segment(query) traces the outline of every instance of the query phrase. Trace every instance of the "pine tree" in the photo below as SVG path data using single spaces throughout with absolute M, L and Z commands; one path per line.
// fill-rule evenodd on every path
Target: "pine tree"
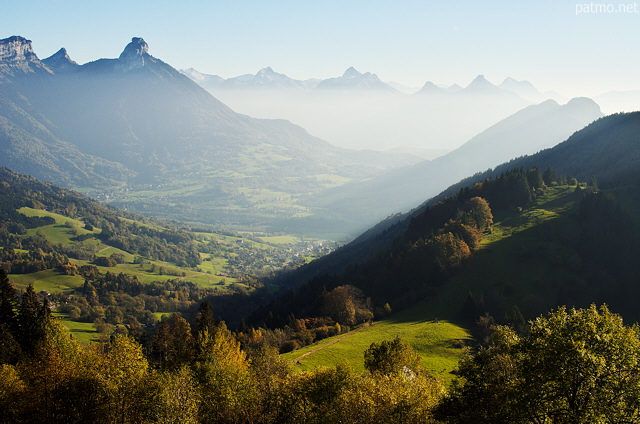
M 44 337 L 46 330 L 46 324 L 49 318 L 48 306 L 41 304 L 31 283 L 22 296 L 18 312 L 17 321 L 19 331 L 18 336 L 22 349 L 28 354 L 32 354 L 38 342 Z
M 205 300 L 205 301 L 201 303 L 195 319 L 195 323 L 194 328 L 196 336 L 205 330 L 206 330 L 211 334 L 216 326 L 216 321 L 214 317 L 213 308 L 210 302 Z
M 18 304 L 18 297 L 15 288 L 12 286 L 4 269 L 0 269 L 0 324 L 7 324 L 11 329 L 15 329 L 16 323 L 16 311 Z
M 544 172 L 542 177 L 545 185 L 549 186 L 554 182 L 557 180 L 556 174 L 554 169 L 550 167 L 547 167 Z
M 533 188 L 539 188 L 544 186 L 544 182 L 542 173 L 538 167 L 533 167 L 527 174 L 527 179 L 530 187 Z

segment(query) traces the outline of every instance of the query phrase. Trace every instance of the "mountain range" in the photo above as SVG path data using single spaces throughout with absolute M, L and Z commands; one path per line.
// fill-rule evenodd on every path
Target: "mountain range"
M 287 121 L 256 119 L 236 113 L 169 65 L 149 54 L 149 47 L 142 38 L 133 38 L 117 59 L 101 59 L 81 65 L 75 64 L 64 49 L 41 62 L 33 51 L 29 40 L 16 36 L 0 41 L 0 165 L 69 187 L 83 188 L 94 196 L 130 208 L 167 217 L 224 225 L 241 225 L 267 229 L 283 218 L 308 214 L 308 207 L 300 202 L 300 198 L 341 183 L 373 176 L 382 169 L 416 160 L 403 154 L 393 155 L 352 151 L 335 147 Z
M 280 90 L 296 90 L 335 89 L 347 92 L 374 90 L 405 92 L 410 92 L 412 88 L 396 83 L 383 81 L 375 74 L 368 72 L 362 73 L 353 67 L 349 67 L 341 76 L 325 79 L 318 79 L 298 80 L 281 73 L 276 72 L 270 67 L 266 67 L 253 74 L 247 74 L 225 79 L 221 76 L 203 73 L 193 68 L 181 69 L 182 73 L 208 90 L 224 89 L 233 90 L 250 90 L 257 89 Z M 453 93 L 463 91 L 468 93 L 480 91 L 498 93 L 506 91 L 513 93 L 527 100 L 537 103 L 549 98 L 560 102 L 566 99 L 562 96 L 554 92 L 540 93 L 530 81 L 521 81 L 508 77 L 499 85 L 492 84 L 482 75 L 478 75 L 468 86 L 464 88 L 457 84 L 446 86 L 427 81 L 421 89 L 413 89 L 413 94 L 438 93 Z
M 423 150 L 423 159 L 434 159 L 433 150 L 451 150 L 486 128 L 527 106 L 548 99 L 566 102 L 563 97 L 555 93 L 540 93 L 531 83 L 508 78 L 497 86 L 480 75 L 464 87 L 455 84 L 447 88 L 429 81 L 412 95 L 394 88 L 395 84 L 382 81 L 376 74 L 368 72 L 363 73 L 350 66 L 341 76 L 326 79 L 296 80 L 267 67 L 253 75 L 249 74 L 226 79 L 216 75 L 207 75 L 193 69 L 181 70 L 187 76 L 237 111 L 261 118 L 284 118 L 302 126 L 314 134 L 338 146 L 357 149 L 389 150 L 399 148 L 409 148 L 415 151 Z
M 455 138 L 479 128 L 486 131 L 447 156 L 422 163 L 414 153 L 398 150 L 383 152 L 339 148 L 309 134 L 305 129 L 282 119 L 258 119 L 239 114 L 171 66 L 149 54 L 149 45 L 141 38 L 133 38 L 117 59 L 100 59 L 79 66 L 64 48 L 42 61 L 34 53 L 29 40 L 16 36 L 0 41 L 0 165 L 81 191 L 120 207 L 160 217 L 230 228 L 320 235 L 333 238 L 356 234 L 389 214 L 412 208 L 461 178 L 496 165 L 505 160 L 551 146 L 601 115 L 596 105 L 588 100 L 575 100 L 562 107 L 552 100 L 518 111 L 527 102 L 514 93 L 492 84 L 481 75 L 465 88 L 445 90 L 446 95 L 401 94 L 374 75 L 349 68 L 341 77 L 315 82 L 295 81 L 268 68 L 253 76 L 240 77 L 229 85 L 266 88 L 261 96 L 253 89 L 246 91 L 257 106 L 262 100 L 277 101 L 266 87 L 289 87 L 280 91 L 320 94 L 310 96 L 318 121 L 327 127 L 349 123 L 343 130 L 354 131 L 353 137 L 367 139 L 369 132 L 385 133 L 377 124 L 384 123 L 393 134 L 417 134 L 411 126 L 418 122 L 435 139 L 441 131 Z M 485 111 L 493 115 L 510 115 L 515 108 L 516 114 L 487 130 Z M 532 90 L 526 82 L 510 82 L 514 85 Z M 367 99 L 372 100 L 366 108 L 357 106 Z M 372 101 L 387 98 L 383 105 Z M 200 74 L 201 81 L 212 78 Z

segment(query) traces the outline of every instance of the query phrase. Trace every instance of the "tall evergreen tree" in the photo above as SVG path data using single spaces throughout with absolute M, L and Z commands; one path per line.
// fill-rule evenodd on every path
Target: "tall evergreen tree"
M 41 304 L 35 291 L 31 283 L 22 296 L 18 312 L 17 320 L 19 331 L 18 336 L 22 349 L 28 354 L 32 354 L 37 344 L 44 336 L 46 332 L 46 324 L 50 316 L 46 305 Z
M 544 184 L 543 175 L 538 167 L 534 167 L 527 172 L 527 180 L 531 188 L 538 188 L 543 187 Z
M 195 319 L 195 323 L 194 328 L 196 336 L 205 330 L 212 334 L 215 327 L 217 323 L 214 317 L 213 309 L 212 305 L 209 301 L 205 300 L 200 305 Z
M 4 269 L 0 269 L 0 324 L 5 324 L 14 330 L 16 323 L 16 311 L 18 304 L 18 299 L 16 291 L 10 282 Z
M 543 173 L 542 177 L 545 185 L 550 186 L 553 182 L 557 181 L 557 179 L 556 174 L 554 169 L 550 167 L 547 167 Z

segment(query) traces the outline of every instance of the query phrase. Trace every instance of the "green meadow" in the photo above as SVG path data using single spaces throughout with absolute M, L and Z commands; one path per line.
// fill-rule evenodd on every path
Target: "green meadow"
M 422 357 L 422 369 L 447 381 L 451 379 L 450 372 L 455 369 L 463 349 L 470 341 L 470 336 L 467 330 L 453 323 L 434 319 L 429 312 L 425 310 L 422 303 L 386 319 L 374 322 L 370 325 L 360 326 L 348 333 L 334 336 L 282 356 L 295 362 L 295 370 L 309 370 L 321 366 L 334 366 L 345 362 L 358 372 L 364 372 L 364 352 L 372 343 L 399 337 L 409 343 Z

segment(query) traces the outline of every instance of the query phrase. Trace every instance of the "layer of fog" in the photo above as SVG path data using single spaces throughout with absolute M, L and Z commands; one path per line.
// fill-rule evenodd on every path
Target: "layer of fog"
M 358 93 L 286 91 L 281 90 L 209 89 L 213 95 L 236 111 L 253 117 L 285 119 L 303 127 L 312 134 L 340 147 L 355 149 L 385 150 L 399 148 L 410 149 L 426 158 L 432 158 L 457 147 L 478 133 L 531 103 L 516 96 L 458 94 L 437 95 L 421 94 L 408 95 L 400 92 L 377 92 L 371 91 Z

